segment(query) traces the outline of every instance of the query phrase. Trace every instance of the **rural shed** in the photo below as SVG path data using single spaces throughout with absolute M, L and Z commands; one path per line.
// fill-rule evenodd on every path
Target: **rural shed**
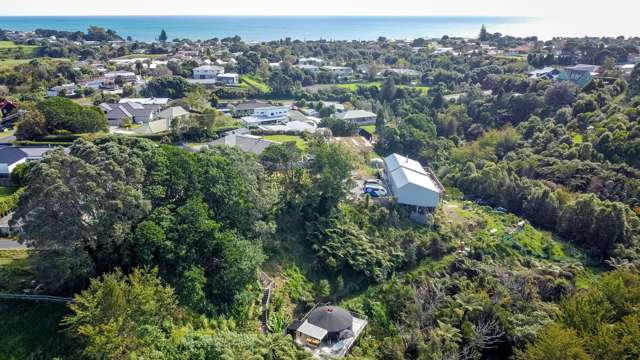
M 391 191 L 398 204 L 414 206 L 420 208 L 436 208 L 440 203 L 444 190 L 442 186 L 431 171 L 425 170 L 420 163 L 407 157 L 396 154 L 388 155 L 384 160 L 386 178 Z

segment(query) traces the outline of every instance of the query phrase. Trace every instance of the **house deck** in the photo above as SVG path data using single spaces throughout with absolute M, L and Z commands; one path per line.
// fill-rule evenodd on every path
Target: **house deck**
M 347 354 L 364 330 L 368 322 L 366 320 L 354 317 L 353 322 L 352 329 L 354 336 L 338 342 L 334 344 L 329 344 L 323 341 L 318 347 L 314 347 L 304 344 L 297 343 L 313 354 L 314 358 L 321 359 L 329 357 L 334 358 L 343 357 Z

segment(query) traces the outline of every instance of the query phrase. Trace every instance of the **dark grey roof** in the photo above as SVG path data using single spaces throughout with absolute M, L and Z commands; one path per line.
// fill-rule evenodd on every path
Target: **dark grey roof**
M 249 102 L 246 102 L 235 105 L 234 106 L 235 110 L 248 110 L 266 107 L 271 106 L 269 103 L 257 101 L 253 101 Z
M 138 103 L 130 102 L 126 102 L 119 104 L 110 104 L 106 106 L 101 106 L 107 113 L 107 118 L 111 120 L 116 119 L 122 120 L 127 117 L 131 117 L 135 120 L 150 120 L 151 114 L 155 112 L 160 107 L 156 105 L 142 105 Z M 106 109 L 110 108 L 110 110 Z
M 10 147 L 5 147 L 0 149 L 0 164 L 6 164 L 10 165 L 16 163 L 24 158 L 28 157 L 28 154 L 19 148 L 8 146 Z
M 0 164 L 6 164 L 10 165 L 15 163 L 25 158 L 38 159 L 43 157 L 45 153 L 55 148 L 51 147 L 17 147 L 7 146 L 0 149 Z M 64 148 L 65 152 L 67 153 L 69 152 L 68 148 Z
M 333 306 L 322 306 L 313 310 L 308 316 L 307 321 L 310 323 L 326 330 L 330 333 L 337 333 L 352 327 L 353 321 L 353 317 L 350 312 L 342 308 Z

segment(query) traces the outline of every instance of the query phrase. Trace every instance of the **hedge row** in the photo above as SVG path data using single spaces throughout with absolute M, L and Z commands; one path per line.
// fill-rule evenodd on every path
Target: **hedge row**
M 0 199 L 0 216 L 3 217 L 5 216 L 13 210 L 17 204 L 21 196 L 24 193 L 25 189 L 24 187 L 19 189 L 11 195 L 7 197 Z

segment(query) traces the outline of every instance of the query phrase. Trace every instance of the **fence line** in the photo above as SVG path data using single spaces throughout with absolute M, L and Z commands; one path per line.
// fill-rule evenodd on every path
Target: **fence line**
M 53 296 L 47 295 L 37 295 L 15 294 L 6 294 L 0 293 L 0 299 L 11 300 L 19 300 L 36 301 L 40 301 L 62 303 L 75 303 L 75 300 L 73 298 Z

